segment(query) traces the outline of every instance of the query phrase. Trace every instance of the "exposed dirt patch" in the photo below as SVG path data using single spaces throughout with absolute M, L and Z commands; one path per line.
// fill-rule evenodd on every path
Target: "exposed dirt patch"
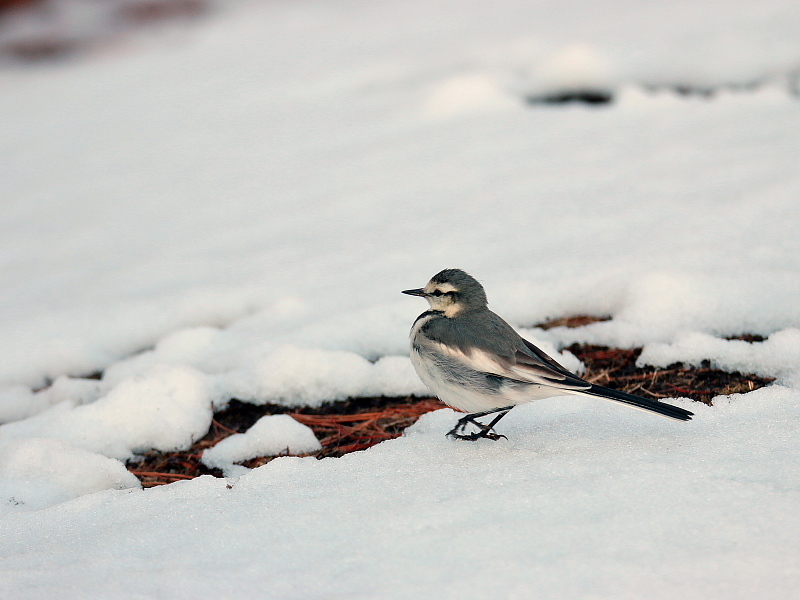
M 763 336 L 756 334 L 739 334 L 741 335 L 729 336 L 725 337 L 726 340 L 734 340 L 745 341 L 749 343 L 759 343 L 764 342 L 767 338 Z

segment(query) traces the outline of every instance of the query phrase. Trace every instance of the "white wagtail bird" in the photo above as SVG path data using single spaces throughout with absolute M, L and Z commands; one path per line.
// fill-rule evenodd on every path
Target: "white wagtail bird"
M 570 394 L 603 398 L 683 421 L 691 420 L 693 413 L 678 407 L 590 383 L 570 372 L 537 347 L 517 334 L 511 326 L 487 308 L 487 299 L 483 286 L 470 275 L 460 269 L 446 269 L 435 275 L 424 288 L 405 290 L 404 294 L 424 297 L 432 307 L 416 319 L 411 330 L 411 360 L 421 380 L 447 405 L 467 413 L 447 435 L 461 440 L 494 439 L 505 437 L 493 431 L 494 425 L 516 405 L 539 399 Z M 496 413 L 488 425 L 475 419 Z M 466 434 L 466 427 L 471 424 L 478 428 L 476 432 Z

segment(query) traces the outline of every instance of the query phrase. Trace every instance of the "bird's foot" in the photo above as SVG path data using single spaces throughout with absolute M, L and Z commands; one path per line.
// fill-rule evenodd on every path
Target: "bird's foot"
M 508 439 L 505 435 L 497 433 L 491 430 L 483 430 L 469 434 L 462 434 L 452 431 L 448 432 L 447 436 L 459 440 L 476 441 L 477 439 L 484 438 L 493 440 Z
M 508 439 L 505 435 L 496 433 L 491 425 L 486 425 L 474 420 L 468 416 L 459 420 L 454 428 L 445 435 L 461 440 L 474 441 L 481 438 L 492 439 L 490 440 Z M 469 434 L 463 432 L 468 424 L 475 425 L 480 430 Z

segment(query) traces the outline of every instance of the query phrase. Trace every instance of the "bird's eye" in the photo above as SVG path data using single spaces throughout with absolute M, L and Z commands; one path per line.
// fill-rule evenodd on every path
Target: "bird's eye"
M 431 295 L 436 296 L 440 296 L 442 295 L 442 291 L 438 289 L 435 289 L 431 294 Z

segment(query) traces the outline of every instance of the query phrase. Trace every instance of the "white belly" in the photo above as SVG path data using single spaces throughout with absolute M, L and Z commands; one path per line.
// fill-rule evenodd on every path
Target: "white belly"
M 536 395 L 505 389 L 497 393 L 487 393 L 475 387 L 451 381 L 433 362 L 422 359 L 419 353 L 412 348 L 411 353 L 411 361 L 420 378 L 427 387 L 447 405 L 459 410 L 469 413 L 474 413 L 514 405 L 535 399 Z

